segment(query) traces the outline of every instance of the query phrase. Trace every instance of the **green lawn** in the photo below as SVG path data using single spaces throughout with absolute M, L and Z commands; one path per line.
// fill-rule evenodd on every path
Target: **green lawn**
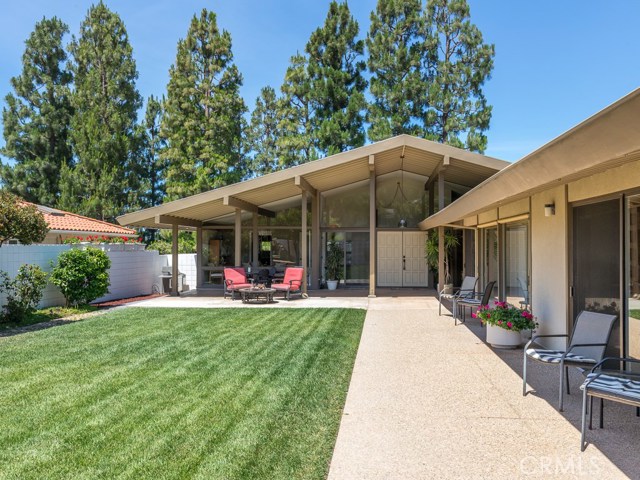
M 124 478 L 133 479 L 196 478 L 209 479 L 262 478 L 267 479 L 324 478 L 327 472 L 364 319 L 364 311 L 340 309 L 152 309 L 127 308 L 68 325 L 0 340 L 0 478 L 32 479 L 79 478 Z
M 640 319 L 640 310 L 636 309 L 630 309 L 629 313 L 630 317 L 637 319 Z

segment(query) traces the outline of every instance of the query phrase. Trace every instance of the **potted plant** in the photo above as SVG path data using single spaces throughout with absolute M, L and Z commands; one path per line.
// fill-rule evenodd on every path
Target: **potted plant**
M 459 239 L 452 231 L 447 229 L 444 233 L 444 265 L 445 269 L 444 274 L 444 293 L 449 294 L 453 293 L 453 287 L 450 269 L 450 262 L 453 249 L 459 245 Z M 439 279 L 439 274 L 438 270 L 439 264 L 439 236 L 437 230 L 432 230 L 427 236 L 425 248 L 426 258 L 428 266 L 434 274 L 434 279 L 437 285 Z
M 325 261 L 327 273 L 327 286 L 329 290 L 335 290 L 343 273 L 343 263 L 344 253 L 340 243 L 336 241 L 330 242 Z
M 487 328 L 486 341 L 495 348 L 517 348 L 521 343 L 521 331 L 526 330 L 534 330 L 538 325 L 533 316 L 528 310 L 519 308 L 508 304 L 507 302 L 495 302 L 495 307 L 483 306 L 479 307 L 476 313 L 471 315 L 475 318 L 479 318 Z

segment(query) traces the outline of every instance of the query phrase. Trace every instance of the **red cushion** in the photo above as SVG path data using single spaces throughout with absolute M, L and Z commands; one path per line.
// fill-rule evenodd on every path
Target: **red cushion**
M 246 284 L 247 282 L 245 274 L 243 269 L 239 271 L 241 269 L 229 268 L 224 268 L 224 275 L 225 281 L 230 280 L 234 285 L 241 284 Z
M 289 284 L 282 284 L 278 283 L 280 284 L 272 284 L 271 288 L 281 291 L 287 291 L 291 288 Z M 294 288 L 299 288 L 296 286 L 294 286 Z
M 227 286 L 227 290 L 236 290 L 244 288 L 250 288 L 252 284 L 248 283 L 241 283 L 235 284 L 237 283 L 233 283 L 228 285 Z

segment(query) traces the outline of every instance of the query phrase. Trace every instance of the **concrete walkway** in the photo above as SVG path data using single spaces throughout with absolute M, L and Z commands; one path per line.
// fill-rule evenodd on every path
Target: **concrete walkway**
M 564 414 L 555 409 L 557 394 L 557 370 L 535 365 L 531 370 L 530 384 L 539 390 L 525 397 L 521 395 L 521 351 L 494 351 L 483 342 L 484 333 L 475 320 L 468 321 L 468 326 L 455 327 L 450 316 L 437 317 L 437 300 L 421 298 L 371 298 L 328 479 L 429 479 L 596 478 L 640 478 L 640 460 L 636 452 L 640 441 L 640 418 L 635 417 L 633 408 L 606 403 L 605 429 L 589 431 L 588 438 L 592 443 L 583 454 L 579 447 L 579 429 L 581 398 L 577 393 L 582 377 L 574 370 L 571 374 L 572 395 L 568 397 Z

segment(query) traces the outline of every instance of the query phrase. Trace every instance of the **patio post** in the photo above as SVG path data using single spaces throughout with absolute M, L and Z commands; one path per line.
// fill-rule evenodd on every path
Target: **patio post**
M 172 226 L 172 282 L 171 296 L 179 296 L 178 287 L 178 276 L 179 268 L 178 261 L 179 263 L 178 250 L 178 237 L 179 227 L 177 223 L 173 223 Z
M 438 262 L 438 292 L 440 292 L 444 289 L 445 275 L 445 250 L 444 246 L 445 242 L 445 231 L 443 226 L 438 226 L 438 255 L 439 253 Z
M 196 230 L 196 288 L 202 286 L 203 282 L 203 272 L 201 266 L 203 265 L 202 260 L 202 228 L 198 227 Z
M 373 155 L 371 155 L 369 161 L 370 168 L 369 179 L 369 200 L 370 204 L 369 213 L 369 240 L 370 244 L 369 249 L 369 297 L 376 297 L 376 180 L 374 160 Z
M 301 214 L 302 218 L 301 227 L 301 259 L 303 270 L 302 292 L 306 294 L 307 292 L 307 282 L 308 260 L 307 235 L 307 210 L 308 194 L 306 190 L 303 190 L 301 194 Z
M 259 260 L 258 258 L 259 254 L 259 244 L 258 217 L 258 213 L 254 211 L 252 219 L 252 259 L 253 257 L 252 266 L 257 269 Z
M 316 195 L 311 197 L 311 213 L 312 217 L 311 236 L 311 289 L 319 289 L 320 269 L 320 194 L 318 191 Z
M 242 210 L 240 208 L 236 208 L 235 211 L 234 245 L 234 266 L 241 266 L 241 235 L 242 219 L 241 214 Z

